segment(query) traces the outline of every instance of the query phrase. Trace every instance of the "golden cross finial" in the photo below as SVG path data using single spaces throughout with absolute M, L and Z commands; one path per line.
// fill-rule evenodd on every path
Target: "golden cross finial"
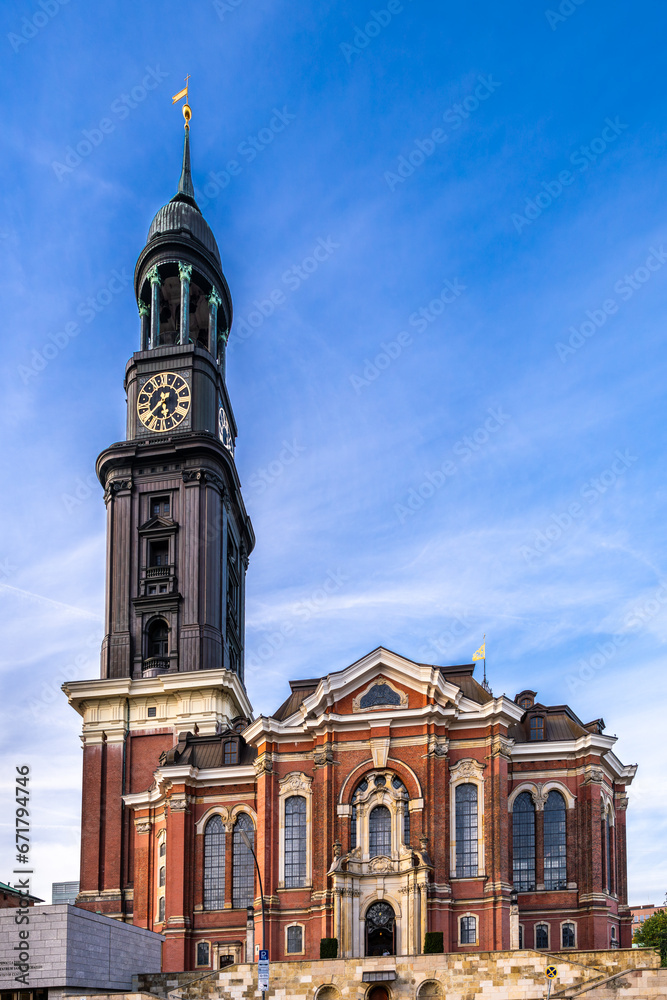
M 185 128 L 189 130 L 189 122 L 192 116 L 191 109 L 188 102 L 188 95 L 190 74 L 188 74 L 185 79 L 186 84 L 185 88 L 172 97 L 172 104 L 174 104 L 185 96 L 185 103 L 182 109 L 185 120 Z

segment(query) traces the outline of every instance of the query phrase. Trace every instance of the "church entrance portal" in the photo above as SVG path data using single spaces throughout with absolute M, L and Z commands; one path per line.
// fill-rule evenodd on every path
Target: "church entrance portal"
M 385 901 L 379 901 L 372 904 L 366 912 L 365 921 L 366 942 L 365 955 L 370 956 L 395 955 L 395 915 L 392 906 Z M 379 994 L 372 1000 L 382 1000 Z

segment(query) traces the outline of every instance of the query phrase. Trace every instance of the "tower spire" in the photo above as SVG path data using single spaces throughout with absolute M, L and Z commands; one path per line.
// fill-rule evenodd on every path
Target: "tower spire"
M 185 98 L 185 103 L 182 110 L 185 121 L 184 128 L 185 132 L 184 139 L 183 159 L 181 176 L 179 182 L 177 194 L 173 200 L 190 200 L 194 207 L 197 207 L 191 173 L 189 140 L 190 122 L 192 114 L 189 104 L 189 83 L 190 75 L 188 74 L 185 79 L 186 87 L 172 98 L 172 105 Z
M 189 127 L 186 122 L 185 130 L 183 154 L 182 170 L 178 186 L 178 195 L 184 196 L 190 199 L 196 204 L 193 184 L 191 174 L 190 150 L 189 139 Z

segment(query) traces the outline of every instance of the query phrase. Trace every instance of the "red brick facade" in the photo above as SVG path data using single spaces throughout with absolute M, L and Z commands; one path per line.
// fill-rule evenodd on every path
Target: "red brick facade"
M 627 902 L 625 830 L 626 787 L 635 771 L 620 764 L 599 720 L 585 726 L 564 705 L 550 708 L 533 703 L 531 691 L 513 700 L 492 697 L 472 676 L 472 666 L 440 668 L 414 663 L 381 648 L 345 670 L 317 681 L 294 683 L 291 698 L 272 716 L 239 723 L 238 762 L 223 763 L 221 746 L 234 730 L 198 731 L 196 711 L 188 734 L 167 726 L 149 729 L 144 688 L 160 681 L 128 681 L 129 725 L 97 741 L 90 732 L 85 748 L 81 889 L 79 904 L 165 933 L 164 970 L 196 969 L 199 941 L 201 967 L 227 955 L 243 960 L 248 939 L 246 906 L 234 906 L 233 831 L 239 812 L 251 817 L 266 906 L 268 947 L 273 960 L 319 958 L 320 938 L 336 936 L 341 956 L 363 955 L 369 946 L 364 925 L 368 907 L 382 899 L 394 909 L 394 948 L 403 955 L 422 952 L 426 931 L 442 931 L 445 951 L 496 950 L 512 948 L 513 804 L 524 790 L 534 805 L 534 888 L 518 893 L 518 922 L 524 947 L 595 949 L 631 945 L 631 917 Z M 204 846 L 206 823 L 217 814 L 224 825 L 225 856 L 223 905 L 204 906 Z M 306 798 L 301 868 L 295 888 L 285 887 L 285 801 L 291 796 Z M 545 862 L 545 806 L 550 791 L 559 793 L 564 812 L 565 861 L 557 887 Z M 458 784 L 477 789 L 477 837 L 471 839 L 474 869 L 459 870 L 456 818 Z M 379 856 L 368 840 L 372 809 L 382 804 L 391 814 L 391 842 Z M 98 681 L 70 684 L 70 697 L 89 700 Z M 255 879 L 254 942 L 261 942 L 260 886 Z M 287 951 L 287 927 L 301 927 L 302 949 Z M 543 739 L 531 739 L 531 717 L 541 717 Z M 194 677 L 200 674 L 179 677 L 183 689 Z M 404 825 L 406 801 L 409 809 L 409 836 Z

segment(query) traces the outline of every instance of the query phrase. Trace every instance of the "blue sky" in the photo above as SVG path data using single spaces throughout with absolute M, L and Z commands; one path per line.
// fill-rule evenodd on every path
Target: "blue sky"
M 183 119 L 169 100 L 191 73 L 193 175 L 204 213 L 217 237 L 236 309 L 227 376 L 239 429 L 237 462 L 258 541 L 248 572 L 247 684 L 256 712 L 271 712 L 286 697 L 287 679 L 338 670 L 380 644 L 419 661 L 468 662 L 486 632 L 489 678 L 495 694 L 533 688 L 544 703 L 569 703 L 584 721 L 603 715 L 623 763 L 640 763 L 628 810 L 630 902 L 660 901 L 667 887 L 664 723 L 667 604 L 664 382 L 667 293 L 666 101 L 662 67 L 667 12 L 662 4 L 543 3 L 326 2 L 298 5 L 266 0 L 92 4 L 13 1 L 0 10 L 0 50 L 9 99 L 3 112 L 4 163 L 0 247 L 4 337 L 1 372 L 4 472 L 0 486 L 0 558 L 3 797 L 17 763 L 33 766 L 36 887 L 49 900 L 50 882 L 77 878 L 80 800 L 79 720 L 58 688 L 65 678 L 97 676 L 103 612 L 105 509 L 93 473 L 96 454 L 124 434 L 123 365 L 138 345 L 139 323 L 130 278 L 154 213 L 177 190 Z M 0 880 L 13 868 L 11 827 L 2 821 Z

